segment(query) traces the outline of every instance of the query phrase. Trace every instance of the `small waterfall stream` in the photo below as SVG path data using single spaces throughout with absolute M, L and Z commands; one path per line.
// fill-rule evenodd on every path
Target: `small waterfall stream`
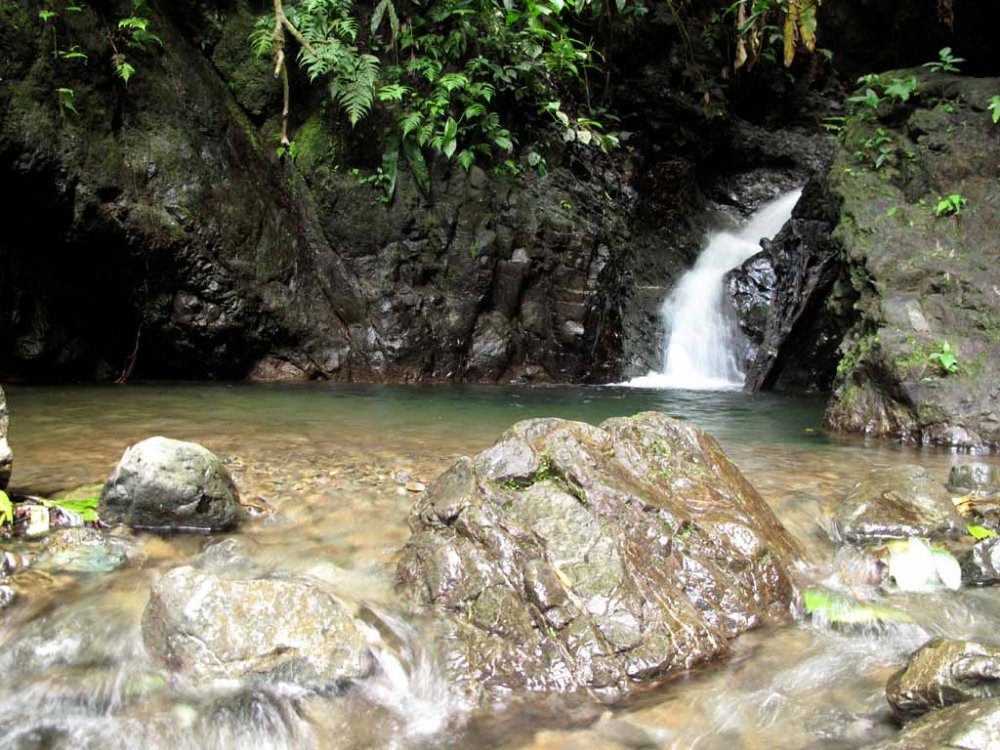
M 758 251 L 761 238 L 772 238 L 788 220 L 802 190 L 795 190 L 785 194 L 760 208 L 741 229 L 735 232 L 721 231 L 708 234 L 706 245 L 692 269 L 685 273 L 663 303 L 661 311 L 665 332 L 665 356 L 663 370 L 633 379 L 626 384 L 634 387 L 675 388 L 694 390 L 716 390 L 737 389 L 743 386 L 744 376 L 740 364 L 740 334 L 725 304 L 723 282 L 724 275 Z

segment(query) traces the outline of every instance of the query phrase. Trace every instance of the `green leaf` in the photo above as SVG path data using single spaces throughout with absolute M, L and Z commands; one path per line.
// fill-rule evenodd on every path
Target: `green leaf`
M 475 156 L 473 152 L 467 149 L 465 149 L 456 156 L 456 160 L 467 172 L 471 167 L 475 160 Z
M 978 541 L 989 538 L 999 536 L 996 532 L 990 529 L 980 525 L 970 525 L 966 527 L 968 534 Z
M 388 84 L 379 88 L 377 96 L 380 101 L 393 101 L 400 102 L 409 91 L 407 87 L 400 84 Z
M 115 64 L 115 72 L 118 77 L 121 78 L 126 85 L 128 84 L 135 71 L 134 67 L 126 61 L 122 61 Z
M 98 515 L 96 511 L 99 503 L 99 497 L 94 496 L 80 499 L 60 499 L 50 501 L 52 505 L 57 506 L 65 510 L 79 514 L 85 522 L 92 523 L 98 521 Z
M 510 138 L 503 136 L 497 136 L 493 139 L 496 146 L 500 148 L 509 152 L 513 150 L 513 144 Z
M 402 142 L 402 149 L 410 166 L 411 171 L 418 186 L 425 194 L 430 190 L 430 173 L 423 154 L 418 144 L 409 138 L 404 138 Z
M 445 157 L 450 158 L 455 153 L 457 146 L 457 139 L 451 139 L 451 140 L 444 142 L 441 150 Z
M 443 138 L 444 141 L 455 140 L 457 133 L 457 123 L 453 118 L 449 117 L 444 127 Z
M 6 525 L 10 526 L 13 522 L 13 516 L 14 512 L 13 505 L 8 495 L 4 491 L 0 490 L 0 526 Z
M 1000 95 L 995 95 L 989 100 L 988 109 L 991 113 L 991 118 L 994 125 L 1000 123 Z
M 860 603 L 827 589 L 811 588 L 803 591 L 803 601 L 808 614 L 831 623 L 852 625 L 865 624 L 872 624 L 889 621 L 900 622 L 912 622 L 912 618 L 905 613 L 891 608 L 878 605 Z

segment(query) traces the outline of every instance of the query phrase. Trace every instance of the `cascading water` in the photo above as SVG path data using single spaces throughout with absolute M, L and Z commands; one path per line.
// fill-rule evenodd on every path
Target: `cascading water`
M 725 306 L 723 280 L 725 274 L 759 251 L 760 239 L 773 237 L 788 220 L 802 190 L 794 190 L 761 207 L 742 228 L 735 232 L 722 231 L 709 234 L 705 247 L 692 269 L 685 273 L 660 308 L 665 330 L 665 357 L 663 371 L 632 379 L 626 385 L 640 387 L 710 390 L 738 389 L 743 385 L 744 375 L 740 366 L 741 336 Z

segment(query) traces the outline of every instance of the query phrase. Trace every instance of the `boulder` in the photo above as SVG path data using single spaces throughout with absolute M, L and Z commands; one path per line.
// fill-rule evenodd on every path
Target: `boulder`
M 196 680 L 238 678 L 277 680 L 320 688 L 367 675 L 372 670 L 372 659 L 364 633 L 341 603 L 311 580 L 246 577 L 230 572 L 211 573 L 186 565 L 164 574 L 154 584 L 142 620 L 143 639 L 148 650 L 170 668 Z
M 732 637 L 769 619 L 787 617 L 795 593 L 790 570 L 801 551 L 769 508 L 707 433 L 654 412 L 608 420 L 598 427 L 553 418 L 522 421 L 504 433 L 496 444 L 473 459 L 461 458 L 427 490 L 410 519 L 414 534 L 403 549 L 396 575 L 403 596 L 435 613 L 440 646 L 451 675 L 473 701 L 525 693 L 579 693 L 612 703 L 637 689 L 725 655 Z
M 1000 745 L 1000 698 L 991 698 L 957 704 L 927 714 L 912 723 L 896 738 L 872 746 L 870 750 L 940 750 L 944 748 L 960 748 L 964 750 L 992 750 Z
M 938 538 L 956 536 L 964 531 L 965 523 L 956 510 L 946 489 L 923 468 L 915 465 L 901 465 L 869 472 L 868 477 L 856 484 L 835 510 L 832 521 L 831 536 L 834 541 L 854 543 L 877 539 L 898 539 L 912 537 Z
M 125 524 L 131 527 L 167 531 L 220 531 L 236 526 L 240 513 L 238 492 L 228 472 L 218 457 L 201 445 L 155 436 L 129 447 L 101 492 L 98 514 L 105 523 Z
M 974 494 L 992 497 L 1000 494 L 1000 464 L 980 462 L 965 462 L 952 466 L 949 475 L 948 488 L 955 492 L 963 494 Z
M 5 489 L 10 479 L 13 457 L 8 441 L 9 418 L 5 395 L 1 387 L 0 390 L 0 489 Z
M 886 697 L 896 717 L 904 721 L 920 716 L 930 710 L 971 700 L 1000 696 L 1000 650 L 987 647 L 977 643 L 936 637 L 912 654 L 906 667 L 893 675 L 886 685 Z
M 1000 582 L 1000 537 L 993 536 L 979 541 L 961 558 L 962 577 L 965 583 L 972 585 L 993 585 Z

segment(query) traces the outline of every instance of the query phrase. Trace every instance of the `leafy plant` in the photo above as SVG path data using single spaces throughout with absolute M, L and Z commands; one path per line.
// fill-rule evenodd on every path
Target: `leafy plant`
M 50 501 L 52 505 L 77 514 L 81 516 L 82 520 L 86 523 L 96 523 L 98 520 L 97 508 L 99 503 L 99 497 L 92 497 L 77 499 L 62 499 Z
M 938 217 L 957 215 L 961 214 L 963 208 L 967 203 L 967 199 L 959 193 L 954 193 L 942 198 L 940 196 L 938 202 L 934 208 L 934 214 Z
M 800 46 L 811 52 L 816 51 L 817 12 L 822 0 L 736 0 L 727 9 L 724 15 L 732 15 L 735 20 L 737 35 L 734 66 L 737 70 L 745 65 L 751 65 L 758 57 L 771 57 L 767 54 L 773 45 L 779 45 L 785 67 L 791 66 Z
M 947 341 L 942 341 L 935 350 L 928 355 L 928 360 L 938 365 L 944 374 L 955 374 L 959 369 L 959 365 L 958 360 Z
M 58 87 L 56 90 L 59 106 L 64 110 L 71 111 L 78 116 L 79 112 L 75 105 L 76 92 L 73 88 L 63 87 Z
M 132 50 L 138 52 L 145 52 L 163 44 L 161 38 L 149 29 L 150 19 L 142 14 L 146 5 L 146 0 L 132 0 L 132 15 L 123 18 L 118 21 L 115 32 L 110 35 L 110 43 L 112 47 L 112 68 L 116 76 L 127 86 L 135 73 L 136 69 L 127 58 L 123 50 Z
M 939 60 L 926 63 L 923 66 L 928 68 L 934 72 L 939 72 L 958 73 L 959 69 L 957 65 L 959 63 L 965 62 L 964 58 L 954 56 L 950 47 L 943 47 L 939 52 Z
M 987 107 L 991 114 L 991 120 L 994 125 L 1000 123 L 1000 95 L 994 95 L 990 100 Z

